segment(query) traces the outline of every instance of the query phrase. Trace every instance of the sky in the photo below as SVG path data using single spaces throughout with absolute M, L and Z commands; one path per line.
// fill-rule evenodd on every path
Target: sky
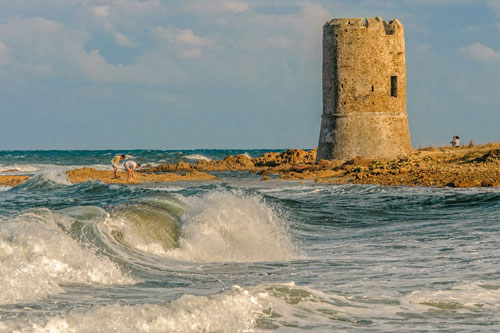
M 0 150 L 61 149 L 257 149 L 316 148 L 318 141 L 322 110 L 321 64 L 322 60 L 322 25 L 331 18 L 381 16 L 384 20 L 399 19 L 405 26 L 407 78 L 407 109 L 413 147 L 448 145 L 453 135 L 460 135 L 463 144 L 500 141 L 500 0 L 256 0 L 252 1 L 234 0 L 0 0 Z

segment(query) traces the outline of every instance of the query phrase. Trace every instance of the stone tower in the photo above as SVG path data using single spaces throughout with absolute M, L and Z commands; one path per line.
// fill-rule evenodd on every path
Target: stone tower
M 378 18 L 346 18 L 329 20 L 323 27 L 323 111 L 317 156 L 317 160 L 324 159 L 348 159 L 360 156 L 364 158 L 393 158 L 411 152 L 411 143 L 406 110 L 406 78 L 404 32 L 402 23 L 395 19 L 388 23 Z

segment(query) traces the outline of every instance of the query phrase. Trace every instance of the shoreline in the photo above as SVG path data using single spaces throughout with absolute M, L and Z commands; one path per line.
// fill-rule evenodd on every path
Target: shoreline
M 246 171 L 259 175 L 262 181 L 269 180 L 269 175 L 277 175 L 277 180 L 311 180 L 318 183 L 331 184 L 373 184 L 391 186 L 423 186 L 446 187 L 500 187 L 500 143 L 481 144 L 457 148 L 445 147 L 416 149 L 406 156 L 391 160 L 381 159 L 364 159 L 359 157 L 349 160 L 321 160 L 316 164 L 316 149 L 308 151 L 297 149 L 291 149 L 281 153 L 271 152 L 255 158 L 250 158 L 245 155 L 226 156 L 223 160 L 206 161 L 200 160 L 193 164 L 182 161 L 176 164 L 164 164 L 153 167 L 146 165 L 135 172 L 135 179 L 127 183 L 125 171 L 118 171 L 119 179 L 113 179 L 113 170 L 99 170 L 87 167 L 66 171 L 67 178 L 73 184 L 89 181 L 100 181 L 110 184 L 127 184 L 206 180 L 219 180 L 217 176 L 207 173 L 222 171 Z M 0 185 L 14 187 L 26 181 L 29 177 L 25 175 L 0 175 Z

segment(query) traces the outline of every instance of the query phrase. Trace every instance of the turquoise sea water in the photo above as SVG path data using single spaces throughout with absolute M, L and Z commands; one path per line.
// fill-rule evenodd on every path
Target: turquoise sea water
M 217 173 L 220 181 L 129 185 L 108 185 L 98 182 L 71 185 L 64 176 L 66 170 L 84 165 L 109 169 L 109 161 L 116 153 L 125 153 L 140 163 L 174 163 L 180 160 L 193 162 L 201 158 L 220 159 L 229 154 L 245 153 L 252 157 L 262 155 L 262 150 L 136 151 L 25 151 L 0 152 L 0 174 L 31 174 L 32 178 L 16 188 L 0 187 L 0 331 L 37 332 L 326 332 L 337 331 L 360 332 L 468 332 L 472 331 L 497 332 L 500 328 L 500 189 L 462 189 L 357 185 L 322 185 L 309 182 L 260 181 L 257 176 L 244 172 Z

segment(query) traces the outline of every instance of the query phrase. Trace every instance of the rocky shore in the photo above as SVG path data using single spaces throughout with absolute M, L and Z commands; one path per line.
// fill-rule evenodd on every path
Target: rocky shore
M 22 183 L 29 178 L 29 176 L 9 175 L 0 175 L 0 186 L 5 186 L 14 187 L 21 184 Z
M 114 183 L 122 184 L 129 183 L 156 182 L 188 181 L 193 180 L 213 180 L 218 178 L 214 176 L 203 172 L 194 171 L 183 173 L 141 173 L 136 171 L 134 175 L 134 180 L 127 181 L 127 173 L 123 171 L 117 172 L 118 178 L 113 178 L 113 171 L 109 170 L 97 170 L 92 168 L 84 167 L 84 168 L 72 170 L 66 172 L 68 178 L 71 183 L 78 183 L 85 182 L 89 180 L 94 181 L 98 180 L 109 184 Z
M 149 168 L 144 168 L 142 172 L 150 173 L 161 172 L 182 172 L 193 171 L 208 172 L 212 171 L 245 170 L 261 175 L 263 180 L 268 180 L 270 175 L 277 175 L 279 179 L 300 180 L 308 179 L 323 183 L 340 184 L 344 183 L 418 186 L 482 187 L 500 186 L 500 143 L 493 143 L 484 145 L 455 148 L 448 147 L 434 148 L 426 148 L 414 150 L 406 156 L 390 160 L 371 160 L 358 157 L 350 160 L 321 160 L 316 164 L 316 150 L 306 151 L 298 149 L 293 149 L 280 153 L 266 153 L 256 158 L 250 158 L 244 155 L 228 156 L 223 160 L 211 161 L 200 160 L 195 164 L 190 164 L 182 161 L 177 164 L 166 164 Z
M 214 180 L 218 177 L 208 173 L 218 171 L 246 171 L 260 175 L 263 181 L 273 178 L 292 180 L 311 180 L 322 183 L 339 184 L 349 183 L 356 184 L 402 185 L 411 186 L 485 187 L 500 186 L 500 142 L 482 145 L 456 148 L 447 147 L 435 148 L 425 148 L 414 150 L 406 156 L 390 160 L 371 160 L 358 157 L 350 160 L 321 160 L 316 164 L 316 150 L 305 151 L 300 149 L 293 149 L 280 153 L 266 153 L 256 158 L 250 158 L 245 155 L 228 156 L 222 160 L 209 161 L 201 160 L 194 164 L 182 161 L 176 164 L 165 164 L 158 166 L 146 166 L 136 171 L 135 178 L 131 183 L 203 180 Z M 112 170 L 100 170 L 84 167 L 84 168 L 68 171 L 67 176 L 71 183 L 100 180 L 106 183 L 127 183 L 125 172 L 121 171 L 118 179 L 114 179 Z M 16 186 L 26 180 L 29 176 L 0 176 L 0 185 Z

